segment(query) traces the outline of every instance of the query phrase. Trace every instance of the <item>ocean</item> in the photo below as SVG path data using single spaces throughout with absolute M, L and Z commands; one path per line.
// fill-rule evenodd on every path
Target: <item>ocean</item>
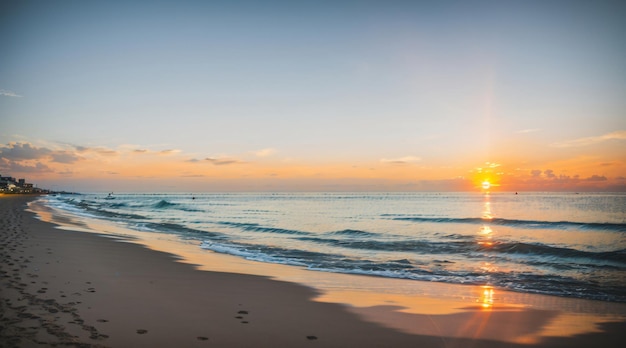
M 626 194 L 620 193 L 378 193 L 293 193 L 113 194 L 93 194 L 44 196 L 40 199 L 48 206 L 77 217 L 103 220 L 132 230 L 174 235 L 179 239 L 196 243 L 199 248 L 261 262 L 291 265 L 322 272 L 345 273 L 414 280 L 487 286 L 511 291 L 626 303 Z

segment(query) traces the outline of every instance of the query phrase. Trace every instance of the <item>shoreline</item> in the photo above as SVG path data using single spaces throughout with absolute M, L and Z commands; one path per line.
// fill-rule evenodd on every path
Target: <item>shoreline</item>
M 192 248 L 163 252 L 174 245 L 171 240 L 157 240 L 141 245 L 144 241 L 122 242 L 131 239 L 56 228 L 53 224 L 38 220 L 24 205 L 35 197 L 3 196 L 0 200 L 0 221 L 2 228 L 2 287 L 0 291 L 2 315 L 0 339 L 12 346 L 37 346 L 39 342 L 88 346 L 218 346 L 283 347 L 307 345 L 322 347 L 346 346 L 503 347 L 528 346 L 545 347 L 602 345 L 620 347 L 625 337 L 626 322 L 621 316 L 605 317 L 603 321 L 586 323 L 597 330 L 574 330 L 568 333 L 557 327 L 559 320 L 572 320 L 570 326 L 581 325 L 580 318 L 584 311 L 575 313 L 559 309 L 567 301 L 573 306 L 590 306 L 592 312 L 603 312 L 604 308 L 624 305 L 583 300 L 553 298 L 539 295 L 515 294 L 501 306 L 484 307 L 473 298 L 465 303 L 468 308 L 447 312 L 451 305 L 442 292 L 448 291 L 459 297 L 457 286 L 446 284 L 417 284 L 421 293 L 391 294 L 381 291 L 375 302 L 373 293 L 361 291 L 359 282 L 400 284 L 405 282 L 370 277 L 323 274 L 301 282 L 304 286 L 284 279 L 310 278 L 314 272 L 278 265 L 256 265 L 254 270 L 249 262 Z M 326 282 L 335 275 L 352 283 L 333 291 L 309 284 Z M 224 271 L 204 270 L 210 262 L 220 263 Z M 51 213 L 50 220 L 63 224 L 63 217 Z M 264 276 L 240 273 L 245 267 L 252 273 L 270 273 Z M 501 300 L 508 295 L 498 291 L 497 299 Z M 541 302 L 554 301 L 547 305 L 537 305 Z M 345 303 L 345 298 L 352 298 L 352 303 Z M 416 302 L 407 307 L 408 300 Z M 552 336 L 559 332 L 563 337 Z

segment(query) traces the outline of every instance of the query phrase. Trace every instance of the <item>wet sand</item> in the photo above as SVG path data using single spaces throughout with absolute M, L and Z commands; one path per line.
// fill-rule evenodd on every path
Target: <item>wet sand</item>
M 108 347 L 343 347 L 584 347 L 592 346 L 621 347 L 626 336 L 626 324 L 622 321 L 601 323 L 594 332 L 565 337 L 550 337 L 528 344 L 514 343 L 506 339 L 512 335 L 545 329 L 553 319 L 563 315 L 559 310 L 527 309 L 483 311 L 479 308 L 461 313 L 435 316 L 394 311 L 379 307 L 350 307 L 335 303 L 313 301 L 323 295 L 310 287 L 257 275 L 202 271 L 174 255 L 97 234 L 57 229 L 53 224 L 37 220 L 34 214 L 24 209 L 33 196 L 0 196 L 0 347 L 37 347 L 54 345 Z M 395 329 L 376 323 L 382 313 L 398 324 Z

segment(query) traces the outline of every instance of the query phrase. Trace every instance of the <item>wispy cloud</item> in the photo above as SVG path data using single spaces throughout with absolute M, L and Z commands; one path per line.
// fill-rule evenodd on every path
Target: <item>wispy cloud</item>
M 12 91 L 3 89 L 0 89 L 0 95 L 3 96 L 17 98 L 21 98 L 22 96 Z
M 63 151 L 59 151 L 51 154 L 52 160 L 52 162 L 62 163 L 67 164 L 71 164 L 81 159 L 80 157 L 70 152 Z
M 536 129 L 525 129 L 517 131 L 516 133 L 521 134 L 532 133 L 542 131 L 542 129 L 534 128 Z
M 180 150 L 174 149 L 167 149 L 158 152 L 159 155 L 168 155 L 175 154 L 180 152 Z
M 118 151 L 105 147 L 90 147 L 78 145 L 67 143 L 64 144 L 74 148 L 76 152 L 84 154 L 94 153 L 99 155 L 106 156 L 116 156 L 120 154 Z
M 89 151 L 89 148 L 87 147 L 82 146 L 78 145 L 70 145 L 72 146 L 79 152 L 84 152 Z
M 404 157 L 392 159 L 381 159 L 380 161 L 381 163 L 396 164 L 412 164 L 417 163 L 421 161 L 421 157 L 410 156 L 406 156 Z
M 275 153 L 276 151 L 275 149 L 271 148 L 266 148 L 254 152 L 254 154 L 258 157 L 266 157 L 271 155 Z
M 135 145 L 122 145 L 117 148 L 117 150 L 120 154 L 125 153 L 129 153 L 135 155 L 152 155 L 154 154 L 162 156 L 173 155 L 181 152 L 181 150 L 176 149 L 154 150 L 147 148 L 142 147 Z
M 558 142 L 551 144 L 551 146 L 559 148 L 579 147 L 592 145 L 596 144 L 610 140 L 622 140 L 626 139 L 626 131 L 622 130 L 623 131 L 617 131 L 598 136 L 581 138 L 568 141 Z
M 210 157 L 205 159 L 205 160 L 210 162 L 215 165 L 224 165 L 239 164 L 244 163 L 244 162 L 237 159 L 229 158 L 212 158 Z
M 485 164 L 486 168 L 491 168 L 491 169 L 500 167 L 501 165 L 501 164 L 493 162 L 486 162 Z
M 595 174 L 583 180 L 588 181 L 592 181 L 594 182 L 599 181 L 606 181 L 608 180 L 606 176 L 600 175 L 595 175 Z
M 98 148 L 93 148 L 89 149 L 92 150 L 96 153 L 103 156 L 116 156 L 120 153 L 118 151 L 102 147 L 96 147 Z

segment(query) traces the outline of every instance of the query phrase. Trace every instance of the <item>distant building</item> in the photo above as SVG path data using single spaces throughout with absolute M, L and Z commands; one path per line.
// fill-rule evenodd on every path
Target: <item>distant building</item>
M 7 176 L 0 176 L 0 192 L 7 193 L 40 193 L 44 191 L 37 189 L 33 187 L 34 185 L 26 182 L 26 179 L 20 179 L 18 180 L 13 177 Z
M 0 190 L 1 190 L 5 192 L 10 192 L 14 191 L 17 186 L 15 179 L 15 178 L 7 176 L 6 177 L 0 176 Z

